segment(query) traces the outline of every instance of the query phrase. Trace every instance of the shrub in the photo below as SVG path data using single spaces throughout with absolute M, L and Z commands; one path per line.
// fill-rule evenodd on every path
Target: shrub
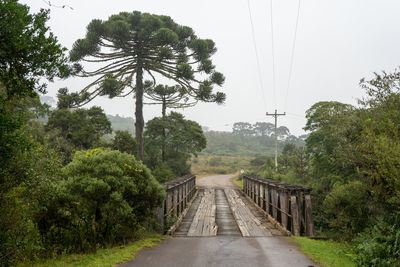
M 64 250 L 68 252 L 94 250 L 98 246 L 121 243 L 132 239 L 143 230 L 146 223 L 152 219 L 154 208 L 160 205 L 165 195 L 164 190 L 141 162 L 131 155 L 117 151 L 98 149 L 82 151 L 76 153 L 72 162 L 63 169 L 64 180 L 55 185 L 55 196 L 50 202 L 46 216 L 42 218 L 41 231 L 45 238 L 47 245 L 58 244 L 52 249 L 59 250 Z
M 350 236 L 360 232 L 367 226 L 368 222 L 369 204 L 368 206 L 369 197 L 366 185 L 358 181 L 354 181 L 346 184 L 335 184 L 331 192 L 326 197 L 323 204 L 326 213 L 330 218 L 330 226 L 347 235 Z
M 227 170 L 220 168 L 214 168 L 213 171 L 214 173 L 219 174 L 227 174 Z
M 359 266 L 370 266 L 383 267 L 400 266 L 400 225 L 397 219 L 397 223 L 392 224 L 381 222 L 367 229 L 359 235 L 358 241 L 361 243 L 356 247 L 357 257 L 357 262 Z
M 222 164 L 222 158 L 220 157 L 214 157 L 210 159 L 208 163 L 211 166 L 221 166 Z
M 152 171 L 153 176 L 157 179 L 158 182 L 163 183 L 168 181 L 173 180 L 177 178 L 173 171 L 170 169 L 168 165 L 164 163 L 165 164 L 163 164 Z

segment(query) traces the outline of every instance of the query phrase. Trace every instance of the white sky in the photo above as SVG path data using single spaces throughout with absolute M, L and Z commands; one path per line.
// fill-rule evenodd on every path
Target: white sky
M 204 0 L 200 1 L 178 0 L 95 0 L 49 0 L 54 5 L 70 5 L 74 10 L 49 7 L 51 11 L 49 25 L 61 44 L 70 49 L 75 40 L 84 37 L 88 23 L 94 18 L 107 19 L 110 15 L 125 11 L 138 11 L 170 16 L 179 24 L 191 27 L 200 38 L 215 40 L 218 51 L 213 58 L 213 62 L 226 77 L 226 81 L 222 89 L 227 95 L 227 102 L 223 105 L 202 103 L 183 111 L 186 117 L 214 130 L 226 130 L 230 131 L 234 122 L 243 121 L 252 122 L 263 121 L 273 122 L 273 118 L 264 116 L 266 111 L 271 112 L 276 108 L 280 112 L 287 111 L 287 116 L 279 118 L 279 124 L 287 126 L 296 135 L 302 134 L 305 121 L 304 114 L 307 109 L 316 102 L 333 100 L 353 104 L 364 94 L 357 84 L 362 77 L 371 77 L 372 73 L 383 70 L 391 71 L 400 65 L 400 0 L 301 0 L 301 7 L 291 84 L 287 100 L 286 95 L 291 49 L 293 40 L 298 0 L 273 0 L 273 6 L 276 71 L 276 96 L 274 101 L 272 86 L 272 68 L 270 18 L 270 0 L 257 1 L 250 0 L 264 88 L 264 95 L 261 91 L 252 39 L 247 0 Z M 134 103 L 132 97 L 120 100 L 104 98 L 97 99 L 93 104 L 102 106 L 106 113 L 134 117 Z M 49 85 L 49 95 L 55 96 L 58 88 L 67 87 L 74 92 L 86 86 L 85 80 L 69 79 L 57 81 Z M 161 108 L 157 106 L 146 106 L 144 111 L 145 121 L 161 114 Z M 35 13 L 41 8 L 49 8 L 43 0 L 23 0 L 19 2 L 30 5 Z

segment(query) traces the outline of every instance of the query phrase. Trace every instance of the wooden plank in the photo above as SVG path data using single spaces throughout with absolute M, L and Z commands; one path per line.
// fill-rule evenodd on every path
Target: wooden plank
M 204 189 L 204 193 L 191 225 L 188 232 L 188 236 L 216 236 L 218 228 L 215 221 L 216 212 L 215 197 L 215 189 Z
M 272 236 L 272 233 L 266 228 L 262 224 L 262 223 L 252 212 L 245 204 L 235 190 L 231 189 L 225 189 L 225 193 L 227 197 L 228 202 L 230 206 L 234 217 L 241 232 L 243 236 Z

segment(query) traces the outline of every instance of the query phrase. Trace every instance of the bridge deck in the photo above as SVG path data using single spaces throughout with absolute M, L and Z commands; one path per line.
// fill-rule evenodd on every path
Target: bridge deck
M 260 237 L 282 235 L 282 233 L 278 230 L 266 219 L 264 215 L 260 213 L 254 205 L 246 199 L 238 189 L 226 188 L 221 189 L 215 188 L 205 188 L 200 190 L 198 195 L 175 233 L 176 236 L 194 236 L 198 237 L 205 236 L 218 236 L 216 235 L 233 236 Z

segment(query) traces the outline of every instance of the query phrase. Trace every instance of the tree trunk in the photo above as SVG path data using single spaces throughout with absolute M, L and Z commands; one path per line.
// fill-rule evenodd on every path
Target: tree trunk
M 136 119 L 135 124 L 136 136 L 136 140 L 138 144 L 138 156 L 140 160 L 143 160 L 143 153 L 144 149 L 143 136 L 144 121 L 143 114 L 143 70 L 141 66 L 138 66 L 137 72 L 136 75 L 136 104 L 135 117 Z
M 162 142 L 162 161 L 163 163 L 166 162 L 166 134 L 165 127 L 163 127 L 162 132 L 163 137 Z M 164 121 L 166 117 L 166 110 L 167 106 L 165 97 L 163 97 L 162 110 L 162 117 Z

